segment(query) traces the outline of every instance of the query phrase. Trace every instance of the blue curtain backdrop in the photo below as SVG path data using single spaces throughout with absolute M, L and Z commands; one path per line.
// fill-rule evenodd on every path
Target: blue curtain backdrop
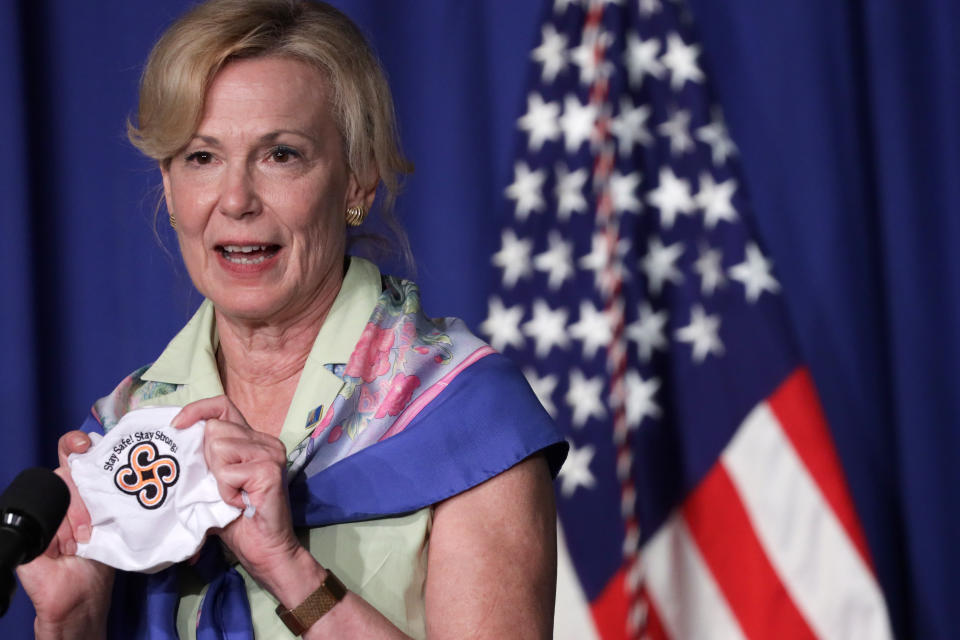
M 958 515 L 960 395 L 955 392 L 960 366 L 960 260 L 953 253 L 960 236 L 960 5 L 950 0 L 779 0 L 689 0 L 705 46 L 701 63 L 713 75 L 742 163 L 763 239 L 774 258 L 799 338 L 825 405 L 899 638 L 955 638 Z M 4 237 L 0 348 L 7 358 L 0 387 L 8 418 L 0 437 L 0 485 L 5 487 L 19 469 L 35 464 L 54 466 L 56 437 L 82 421 L 93 399 L 106 394 L 123 375 L 154 358 L 199 302 L 180 264 L 170 232 L 152 220 L 160 175 L 124 141 L 124 120 L 134 110 L 138 73 L 153 40 L 190 3 L 183 0 L 36 0 L 0 3 L 0 192 Z M 539 40 L 540 1 L 498 0 L 337 0 L 369 33 L 391 76 L 407 152 L 418 168 L 397 208 L 412 238 L 426 308 L 435 315 L 460 315 L 476 328 L 486 313 L 486 297 L 499 275 L 488 263 L 508 214 L 501 194 L 511 175 L 516 118 L 524 107 L 528 52 Z M 21 592 L 0 625 L 1 637 L 29 637 L 33 614 Z

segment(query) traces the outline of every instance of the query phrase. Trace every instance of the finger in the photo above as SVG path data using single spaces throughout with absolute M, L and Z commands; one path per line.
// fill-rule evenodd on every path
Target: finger
M 50 558 L 55 559 L 61 556 L 60 528 L 57 530 L 43 554 Z M 62 529 L 65 525 L 61 525 Z
M 91 533 L 91 518 L 75 485 L 70 474 L 68 457 L 71 453 L 83 453 L 89 449 L 91 441 L 88 435 L 79 431 L 71 431 L 61 437 L 58 446 L 58 455 L 60 462 L 60 467 L 54 471 L 66 483 L 70 496 L 70 501 L 64 522 L 69 524 L 71 529 L 70 542 L 75 550 L 76 541 L 84 543 L 89 541 Z M 60 550 L 64 551 L 69 548 L 61 545 Z
M 241 489 L 217 478 L 217 487 L 222 500 L 229 505 L 241 509 L 243 508 L 243 502 L 241 496 Z
M 55 470 L 56 474 L 62 478 L 67 486 L 70 496 L 70 501 L 63 523 L 70 526 L 70 541 L 88 542 L 91 534 L 91 519 L 88 511 L 72 479 L 68 467 L 61 467 Z M 61 550 L 65 549 L 61 545 Z
M 217 421 L 207 423 L 215 428 L 205 434 L 204 455 L 208 468 L 217 481 L 219 493 L 225 502 L 239 508 L 245 508 L 242 491 L 248 492 L 268 490 L 272 487 L 282 491 L 282 480 L 286 465 L 286 455 L 284 445 L 276 438 Z M 265 474 L 270 472 L 260 470 L 260 465 L 272 470 L 272 482 L 268 480 Z M 220 429 L 234 436 L 220 435 L 209 436 Z
M 217 477 L 218 487 L 225 502 L 239 508 L 243 509 L 249 506 L 243 501 L 242 492 L 246 491 L 253 501 L 258 502 L 265 497 L 273 496 L 278 500 L 286 500 L 284 477 L 285 469 L 268 460 L 228 465 L 221 469 Z M 257 508 L 264 506 L 258 503 Z
M 230 400 L 224 395 L 196 401 L 184 406 L 171 422 L 171 426 L 178 428 L 183 428 L 191 426 L 201 420 L 217 419 L 236 423 L 249 428 L 242 414 Z
M 51 552 L 51 557 L 55 558 L 64 555 L 75 555 L 77 548 L 77 544 L 70 523 L 65 519 L 57 531 L 51 544 L 48 548 Z M 56 549 L 50 549 L 55 543 Z
M 88 434 L 77 430 L 67 432 L 58 440 L 58 457 L 60 466 L 66 466 L 68 456 L 72 453 L 83 453 L 89 448 L 92 442 Z
M 44 555 L 54 559 L 64 555 L 69 555 L 76 552 L 76 545 L 77 539 L 74 533 L 74 528 L 71 523 L 68 515 L 64 517 L 58 528 L 44 552 Z M 86 543 L 89 539 L 80 541 Z
M 265 435 L 250 428 L 244 423 L 238 423 L 234 421 L 216 418 L 206 420 L 204 428 L 204 439 L 209 440 L 226 437 L 227 438 L 252 439 L 255 440 L 259 436 Z
M 213 423 L 211 431 L 205 433 L 204 454 L 208 467 L 213 471 L 225 465 L 263 460 L 268 460 L 279 466 L 286 466 L 286 451 L 284 446 L 277 438 L 249 430 L 242 430 L 238 427 Z

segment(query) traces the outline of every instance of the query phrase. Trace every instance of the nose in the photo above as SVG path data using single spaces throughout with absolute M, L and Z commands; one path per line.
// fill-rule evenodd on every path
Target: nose
M 235 164 L 227 167 L 222 175 L 218 205 L 219 210 L 228 217 L 239 218 L 250 215 L 254 215 L 260 211 L 261 204 L 254 178 L 248 168 L 242 164 Z

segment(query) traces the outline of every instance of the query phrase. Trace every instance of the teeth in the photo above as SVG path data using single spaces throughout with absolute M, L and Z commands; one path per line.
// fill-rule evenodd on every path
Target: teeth
M 248 258 L 241 255 L 230 255 L 229 252 L 224 256 L 230 262 L 238 264 L 258 264 L 266 260 L 266 256 L 264 255 L 252 258 Z
M 267 245 L 240 246 L 234 245 L 228 245 L 223 247 L 223 251 L 230 253 L 235 252 L 246 253 L 250 253 L 256 251 L 264 251 L 267 249 Z

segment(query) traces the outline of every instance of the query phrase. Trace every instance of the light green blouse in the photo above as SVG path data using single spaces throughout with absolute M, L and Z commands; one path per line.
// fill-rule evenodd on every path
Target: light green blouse
M 344 523 L 297 532 L 304 544 L 323 566 L 333 571 L 349 589 L 361 596 L 406 633 L 416 638 L 425 637 L 424 586 L 426 574 L 427 545 L 433 512 L 428 508 L 404 516 L 354 523 Z M 375 265 L 362 259 L 352 257 L 344 281 L 309 355 L 279 436 L 289 453 L 312 432 L 317 420 L 314 408 L 321 406 L 328 410 L 344 382 L 324 366 L 347 362 L 381 293 L 380 274 Z M 215 357 L 218 342 L 212 304 L 206 300 L 182 331 L 174 338 L 153 365 L 141 376 L 145 380 L 178 384 L 178 390 L 157 399 L 159 404 L 181 406 L 193 401 L 223 394 Z M 256 638 L 294 638 L 274 612 L 278 602 L 237 564 L 246 584 Z M 189 566 L 179 567 L 181 597 L 177 614 L 177 631 L 181 639 L 195 640 L 198 609 L 205 586 Z

